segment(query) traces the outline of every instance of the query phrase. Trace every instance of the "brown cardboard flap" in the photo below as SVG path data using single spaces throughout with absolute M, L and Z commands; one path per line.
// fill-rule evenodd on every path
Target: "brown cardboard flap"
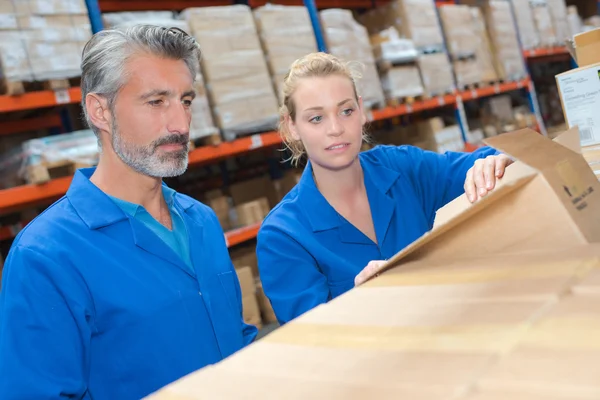
M 508 181 L 503 185 L 497 188 L 487 196 L 475 203 L 465 210 L 453 215 L 437 228 L 426 233 L 418 239 L 392 257 L 377 273 L 383 272 L 399 264 L 401 260 L 419 249 L 423 246 L 451 230 L 466 220 L 472 217 L 479 212 L 501 198 L 524 185 L 535 177 L 535 174 L 525 174 L 519 178 Z
M 549 140 L 535 131 L 530 129 L 523 129 L 516 131 L 502 134 L 485 140 L 485 143 L 494 148 L 523 162 L 541 172 L 547 169 L 554 167 L 557 162 L 564 159 L 575 160 L 581 160 L 581 156 L 572 150 L 555 142 Z M 578 138 L 578 128 L 574 127 L 561 136 L 565 136 L 562 140 L 570 143 L 573 139 L 569 137 L 573 135 Z
M 579 67 L 587 66 L 596 63 L 600 62 L 600 29 L 595 29 L 590 31 L 578 34 L 574 36 L 576 57 L 576 61 Z
M 562 133 L 556 137 L 553 141 L 579 154 L 583 153 L 582 152 L 579 135 L 578 128 L 574 127 Z

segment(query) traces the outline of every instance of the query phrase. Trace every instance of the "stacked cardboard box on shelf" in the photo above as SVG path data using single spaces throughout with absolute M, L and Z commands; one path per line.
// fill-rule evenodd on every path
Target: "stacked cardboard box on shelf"
M 425 54 L 418 55 L 417 62 L 426 94 L 430 96 L 440 95 L 454 92 L 456 86 L 454 80 L 452 67 L 448 58 L 448 55 L 444 52 L 439 53 Z
M 253 11 L 260 37 L 262 41 L 267 61 L 276 89 L 280 102 L 283 102 L 282 89 L 283 81 L 293 62 L 299 58 L 317 51 L 313 28 L 306 7 L 302 6 L 284 6 L 268 4 Z
M 459 125 L 454 125 L 446 126 L 441 118 L 435 117 L 421 122 L 417 124 L 420 139 L 421 141 L 419 147 L 440 153 L 444 153 L 448 151 L 460 152 L 464 150 L 464 142 Z
M 385 104 L 384 94 L 377 70 L 374 57 L 369 38 L 366 28 L 355 21 L 352 12 L 348 10 L 336 9 L 328 9 L 320 12 L 320 16 L 329 52 L 343 60 L 349 62 L 358 62 L 362 64 L 361 73 L 362 76 L 358 83 L 358 90 L 363 99 L 366 108 L 381 107 Z
M 488 32 L 486 28 L 485 21 L 480 9 L 476 7 L 471 7 L 470 9 L 472 14 L 473 30 L 478 39 L 478 44 L 476 54 L 477 61 L 481 71 L 481 80 L 485 82 L 492 82 L 498 80 L 498 75 L 495 68 L 492 50 Z
M 530 0 L 512 0 L 521 44 L 524 50 L 530 50 L 539 47 L 540 43 L 540 37 L 536 28 L 531 6 L 530 4 Z
M 510 2 L 505 0 L 486 0 L 484 4 L 484 12 L 493 48 L 496 70 L 500 79 L 507 80 L 516 80 L 521 79 L 526 76 L 526 71 L 520 47 Z
M 480 38 L 475 33 L 470 7 L 465 5 L 446 5 L 439 8 L 439 12 L 446 38 L 448 50 L 450 56 L 452 60 L 457 87 L 462 88 L 481 81 L 481 69 L 476 56 L 478 50 Z
M 132 12 L 104 13 L 102 16 L 106 28 L 124 28 L 139 24 L 150 24 L 169 28 L 176 27 L 190 34 L 190 27 L 185 20 L 175 19 L 174 13 L 167 11 L 146 11 L 144 12 Z M 219 131 L 214 122 L 203 75 L 199 70 L 194 83 L 194 88 L 196 92 L 196 96 L 192 104 L 192 120 L 190 130 L 190 139 L 194 140 L 213 135 L 218 135 Z
M 579 33 L 583 32 L 584 28 L 582 19 L 578 11 L 577 6 L 573 5 L 567 6 L 567 19 L 569 26 L 570 34 L 569 38 L 571 38 L 575 35 Z
M 547 2 L 544 0 L 530 0 L 531 8 L 536 27 L 540 40 L 540 46 L 545 47 L 555 46 L 558 43 L 556 31 L 552 22 L 552 17 Z
M 0 65 L 6 91 L 13 92 L 10 82 L 53 80 L 75 77 L 80 74 L 81 53 L 84 45 L 91 36 L 91 28 L 84 0 L 31 0 L 27 1 L 15 0 L 0 0 L 0 50 Z M 23 90 L 21 88 L 14 88 L 15 93 Z
M 396 29 L 392 26 L 376 34 L 371 35 L 371 41 L 373 49 L 379 68 L 382 86 L 387 99 L 395 99 L 419 96 L 423 94 L 424 90 L 416 61 L 418 54 L 411 40 L 400 37 Z
M 242 5 L 233 6 L 192 8 L 184 10 L 181 17 L 187 21 L 194 36 L 200 44 L 203 54 L 201 63 L 216 121 L 225 139 L 232 140 L 238 135 L 273 129 L 278 121 L 278 104 L 250 7 Z
M 567 9 L 566 5 L 565 0 L 546 0 L 551 16 L 558 45 L 564 46 L 565 41 L 571 38 L 571 35 L 569 25 L 567 18 Z

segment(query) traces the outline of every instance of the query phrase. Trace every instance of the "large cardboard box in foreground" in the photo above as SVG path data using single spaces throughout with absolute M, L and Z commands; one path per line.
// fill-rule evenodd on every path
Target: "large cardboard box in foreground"
M 600 323 L 597 317 L 600 307 L 600 242 L 600 226 L 599 185 L 580 154 L 563 146 L 577 149 L 576 130 L 553 142 L 532 131 L 524 130 L 490 139 L 490 144 L 520 160 L 509 167 L 498 189 L 471 206 L 463 196 L 439 212 L 437 226 L 407 250 L 399 253 L 379 276 L 337 298 L 306 313 L 220 363 L 195 372 L 152 395 L 150 399 L 343 399 L 479 400 L 512 399 L 590 400 L 600 398 L 598 372 Z

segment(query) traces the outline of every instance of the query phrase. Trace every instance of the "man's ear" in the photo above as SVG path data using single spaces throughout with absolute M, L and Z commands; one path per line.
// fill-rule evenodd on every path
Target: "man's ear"
M 285 117 L 285 122 L 291 135 L 294 140 L 299 141 L 300 141 L 300 137 L 298 134 L 295 122 L 292 119 L 288 113 Z
M 100 130 L 107 132 L 111 132 L 112 116 L 109 109 L 107 99 L 104 97 L 94 93 L 89 93 L 86 97 L 85 102 L 87 114 L 92 124 Z

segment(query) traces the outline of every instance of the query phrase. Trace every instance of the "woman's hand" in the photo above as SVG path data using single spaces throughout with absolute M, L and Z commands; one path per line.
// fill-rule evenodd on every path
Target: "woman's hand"
M 358 286 L 365 282 L 373 276 L 377 276 L 382 267 L 388 262 L 384 260 L 374 260 L 369 262 L 365 268 L 355 277 L 355 286 Z
M 503 176 L 507 166 L 514 162 L 508 156 L 501 154 L 502 155 L 489 156 L 484 159 L 478 159 L 467 173 L 464 187 L 468 200 L 473 203 L 479 198 L 484 197 L 489 191 L 493 190 L 496 184 L 496 180 Z

